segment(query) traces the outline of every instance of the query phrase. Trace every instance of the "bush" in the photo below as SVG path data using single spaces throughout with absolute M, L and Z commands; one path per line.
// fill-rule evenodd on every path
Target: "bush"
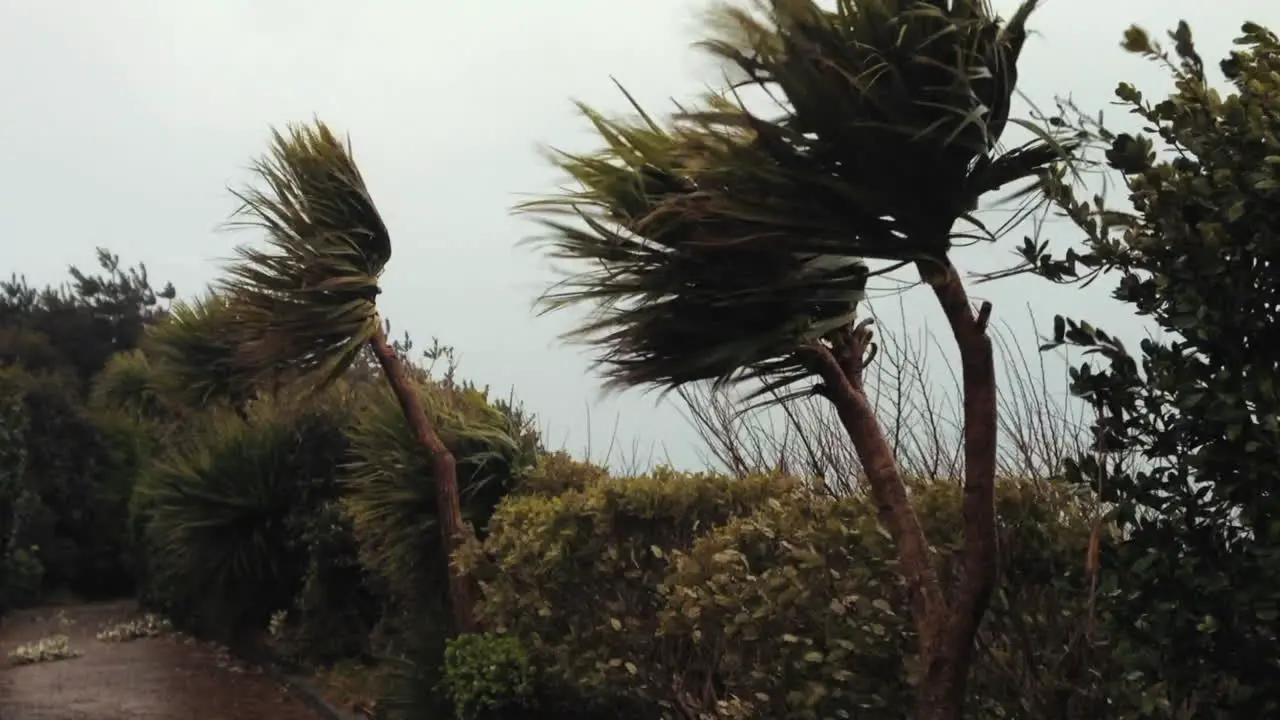
M 523 494 L 540 494 L 557 495 L 572 490 L 581 490 L 608 477 L 608 470 L 590 462 L 577 460 L 563 451 L 541 454 L 536 463 L 521 480 L 517 491 Z
M 89 598 L 124 595 L 133 590 L 131 563 L 128 556 L 126 510 L 132 484 L 149 453 L 149 434 L 138 422 L 118 411 L 91 412 L 81 404 L 74 378 L 66 374 L 33 374 L 11 368 L 4 370 L 3 390 L 17 415 L 4 423 L 21 422 L 21 433 L 7 432 L 8 453 L 21 452 L 21 462 L 6 460 L 7 476 L 0 491 L 0 508 L 7 516 L 0 524 L 5 530 L 6 543 L 18 546 L 38 546 L 47 589 L 67 589 Z M 20 518 L 15 509 L 20 498 L 23 506 Z
M 449 641 L 445 651 L 443 690 L 455 709 L 455 715 L 460 720 L 494 720 L 512 715 L 508 714 L 530 709 L 534 701 L 535 681 L 533 667 L 529 657 L 517 639 L 508 636 L 486 635 L 461 635 Z
M 228 633 L 265 627 L 272 613 L 290 606 L 303 582 L 310 558 L 301 530 L 322 504 L 335 499 L 339 490 L 338 473 L 347 455 L 346 430 L 352 416 L 352 405 L 337 391 L 306 399 L 284 398 L 257 402 L 246 420 L 227 410 L 215 411 L 205 427 L 154 466 L 138 487 L 135 508 L 145 526 L 153 585 L 166 586 L 168 596 L 156 598 L 162 608 L 191 619 L 193 629 Z
M 756 715 L 777 718 L 826 718 L 843 711 L 867 720 L 897 718 L 912 699 L 906 664 L 910 658 L 911 618 L 899 613 L 900 581 L 892 569 L 893 545 L 878 529 L 873 510 L 861 501 L 833 502 L 824 496 L 795 492 L 773 499 L 749 515 L 735 519 L 698 540 L 689 551 L 673 553 L 668 574 L 660 588 L 666 600 L 660 615 L 660 632 L 677 649 L 665 663 L 642 670 L 650 686 L 662 687 L 666 702 L 708 714 L 724 699 L 748 703 Z
M 366 654 L 370 649 L 370 635 L 381 615 L 383 600 L 372 591 L 365 571 L 359 560 L 358 548 L 350 520 L 337 500 L 325 502 L 302 521 L 299 536 L 306 550 L 307 564 L 301 585 L 276 634 L 290 652 L 302 659 L 322 664 Z
M 739 480 L 714 474 L 696 474 L 660 469 L 648 475 L 624 480 L 601 478 L 559 495 L 533 494 L 510 497 L 495 513 L 487 540 L 471 543 L 459 553 L 458 561 L 479 579 L 484 593 L 477 613 L 485 627 L 520 638 L 538 666 L 547 669 L 549 682 L 569 688 L 590 704 L 606 706 L 646 702 L 662 693 L 646 684 L 654 676 L 646 671 L 671 662 L 672 644 L 661 637 L 659 615 L 666 603 L 660 589 L 666 578 L 670 552 L 691 547 L 696 539 L 737 516 L 746 515 L 771 499 L 797 491 L 797 483 L 787 478 L 760 476 Z
M 572 694 L 578 705 L 627 708 L 642 715 L 724 716 L 900 718 L 913 695 L 915 639 L 905 590 L 893 568 L 896 555 L 867 498 L 833 499 L 783 477 L 728 478 L 663 470 L 642 478 L 597 481 L 559 495 L 532 494 L 508 498 L 495 514 L 487 540 L 469 543 L 458 559 L 479 577 L 484 592 L 479 615 L 490 629 L 517 637 L 551 684 Z M 974 716 L 1087 718 L 1116 715 L 1103 679 L 1111 669 L 1099 643 L 1086 636 L 1087 597 L 1084 561 L 1092 527 L 1092 508 L 1065 488 L 1045 481 L 1008 482 L 999 484 L 1004 581 L 983 631 L 972 693 Z M 915 488 L 923 521 L 939 553 L 953 552 L 959 543 L 960 490 L 948 483 Z M 943 562 L 945 573 L 959 564 Z

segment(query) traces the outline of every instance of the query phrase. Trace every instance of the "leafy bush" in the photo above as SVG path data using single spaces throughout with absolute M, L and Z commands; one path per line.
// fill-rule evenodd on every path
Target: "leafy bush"
M 797 491 L 798 483 L 783 477 L 756 476 L 740 480 L 714 474 L 684 473 L 661 468 L 648 475 L 624 480 L 601 478 L 557 495 L 535 494 L 512 496 L 495 513 L 487 540 L 470 543 L 456 558 L 480 580 L 484 596 L 477 613 L 487 628 L 520 638 L 539 666 L 547 669 L 550 682 L 572 688 L 588 701 L 606 705 L 648 701 L 662 691 L 647 684 L 672 658 L 673 644 L 662 638 L 659 616 L 666 603 L 660 588 L 667 577 L 669 552 L 690 548 L 696 539 L 737 516 L 746 515 L 771 499 Z
M 322 503 L 333 500 L 339 491 L 338 472 L 347 455 L 346 429 L 352 417 L 352 405 L 341 393 L 333 392 L 306 399 L 282 398 L 256 403 L 245 420 L 230 411 L 218 410 L 206 427 L 158 463 L 139 485 L 134 511 L 145 517 L 147 541 L 151 544 L 153 583 L 170 587 L 172 593 L 161 601 L 190 610 L 196 629 L 228 632 L 264 627 L 271 613 L 290 606 L 307 573 L 308 553 L 299 529 Z
M 445 693 L 452 703 L 458 720 L 490 720 L 510 716 L 506 714 L 532 706 L 535 683 L 533 666 L 527 653 L 516 638 L 485 633 L 481 635 L 462 635 L 450 640 L 446 646 L 443 685 Z
M 539 455 L 536 464 L 522 477 L 518 490 L 525 494 L 542 494 L 557 495 L 570 490 L 581 490 L 608 477 L 608 470 L 591 462 L 578 460 L 563 451 Z
M 905 664 L 910 658 L 910 619 L 895 612 L 900 584 L 892 569 L 893 548 L 876 523 L 874 513 L 862 502 L 833 502 L 826 497 L 799 491 L 771 499 L 750 515 L 735 519 L 696 541 L 690 551 L 674 553 L 668 574 L 660 589 L 667 600 L 660 614 L 661 633 L 677 649 L 663 662 L 638 671 L 651 686 L 662 687 L 666 702 L 695 711 L 711 712 L 721 700 L 732 699 L 749 703 L 758 715 L 780 718 L 834 717 L 841 710 L 860 718 L 897 718 L 912 699 Z
M 73 377 L 68 374 L 33 373 L 7 368 L 3 385 L 15 411 L 21 414 L 21 438 L 10 431 L 8 443 L 21 443 L 21 463 L 10 464 L 0 502 L 6 514 L 7 546 L 39 546 L 39 560 L 45 571 L 45 584 L 50 588 L 66 588 L 87 597 L 117 596 L 132 591 L 132 570 L 127 553 L 127 503 L 133 482 L 149 453 L 148 431 L 127 415 L 114 410 L 90 411 L 82 405 Z
M 577 491 L 512 496 L 495 513 L 487 540 L 470 542 L 458 559 L 480 579 L 484 595 L 479 612 L 489 628 L 517 637 L 550 683 L 572 693 L 579 704 L 692 717 L 733 715 L 790 718 L 900 718 L 913 695 L 915 641 L 913 624 L 899 611 L 909 600 L 893 567 L 897 557 L 866 497 L 832 499 L 786 477 L 728 478 L 663 470 L 641 478 L 593 480 Z M 1093 523 L 1091 506 L 1068 489 L 1046 481 L 1006 481 L 999 486 L 1004 582 L 981 636 L 981 656 L 973 682 L 973 712 L 983 717 L 1083 717 L 1114 716 L 1100 672 L 1111 669 L 1097 642 L 1085 636 L 1088 603 L 1084 563 Z M 955 552 L 960 539 L 960 490 L 947 483 L 916 487 L 921 517 L 939 553 Z
M 371 633 L 381 616 L 383 600 L 372 591 L 364 568 L 361 563 L 351 521 L 336 499 L 323 503 L 307 516 L 299 515 L 300 524 L 299 537 L 306 550 L 306 570 L 298 592 L 275 633 L 289 651 L 302 659 L 323 664 L 341 659 L 361 656 L 368 652 Z

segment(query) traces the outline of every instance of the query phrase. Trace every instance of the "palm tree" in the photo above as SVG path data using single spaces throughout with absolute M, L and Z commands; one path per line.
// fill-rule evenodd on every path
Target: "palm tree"
M 994 359 L 986 329 L 991 305 L 974 310 L 950 254 L 960 239 L 997 237 L 972 216 L 981 197 L 1015 183 L 1011 197 L 1036 200 L 1038 182 L 1071 146 L 1043 132 L 1012 150 L 1000 147 L 1016 82 L 1016 65 L 1035 0 L 1025 1 L 1005 23 L 981 0 L 839 0 L 827 11 L 812 0 L 773 0 L 749 9 L 721 6 L 714 16 L 712 37 L 702 44 L 736 76 L 732 87 L 661 124 L 642 112 L 635 122 L 612 121 L 583 106 L 606 146 L 598 154 L 555 155 L 577 186 L 522 206 L 546 223 L 551 257 L 568 262 L 574 270 L 543 297 L 547 310 L 586 303 L 596 310 L 570 337 L 592 346 L 610 385 L 674 388 L 702 380 L 721 386 L 749 383 L 756 397 L 791 399 L 812 392 L 831 400 L 854 447 L 884 524 L 895 540 L 904 578 L 911 590 L 925 676 L 920 684 L 917 718 L 950 719 L 961 716 L 974 638 L 997 579 L 994 486 L 997 421 Z M 875 350 L 868 322 L 855 319 L 870 275 L 912 265 L 934 293 L 961 352 L 964 399 L 964 543 L 957 587 L 944 587 L 912 505 L 907 486 L 863 388 L 863 370 Z M 777 108 L 773 116 L 748 108 L 744 89 L 761 89 Z M 816 387 L 793 389 L 797 381 L 817 377 Z
M 291 126 L 286 133 L 274 132 L 269 153 L 252 167 L 263 188 L 250 187 L 237 193 L 242 203 L 233 224 L 266 231 L 266 249 L 242 246 L 220 289 L 234 308 L 238 367 L 252 376 L 312 378 L 322 387 L 340 378 L 366 347 L 373 353 L 393 390 L 412 434 L 430 458 L 445 549 L 451 557 L 463 531 L 455 460 L 425 412 L 408 369 L 388 341 L 375 301 L 380 291 L 378 280 L 391 254 L 390 235 L 373 202 L 347 145 L 319 120 L 312 126 Z M 473 586 L 450 565 L 450 597 L 458 632 L 475 631 Z

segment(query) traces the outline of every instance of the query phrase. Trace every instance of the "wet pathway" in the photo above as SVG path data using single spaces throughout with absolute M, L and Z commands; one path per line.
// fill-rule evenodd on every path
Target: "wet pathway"
M 105 603 L 12 613 L 0 628 L 0 720 L 248 720 L 265 717 L 274 720 L 319 720 L 315 713 L 264 675 L 242 671 L 213 649 L 176 637 L 144 638 L 122 643 L 98 641 L 95 636 L 102 627 L 134 615 L 132 603 Z M 80 657 L 25 666 L 12 666 L 8 655 L 16 646 L 58 633 L 68 635 L 71 647 L 83 653 Z

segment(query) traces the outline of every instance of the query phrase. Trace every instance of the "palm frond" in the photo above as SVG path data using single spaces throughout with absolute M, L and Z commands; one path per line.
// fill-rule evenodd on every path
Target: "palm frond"
M 93 380 L 90 395 L 91 406 L 100 409 L 117 408 L 139 415 L 154 415 L 159 407 L 160 401 L 155 385 L 156 373 L 149 360 L 142 350 L 135 349 L 114 354 Z
M 253 392 L 253 385 L 248 372 L 238 360 L 242 334 L 237 311 L 225 295 L 207 293 L 189 302 L 175 302 L 168 316 L 150 328 L 142 343 L 144 351 L 151 361 L 152 385 L 158 396 L 180 407 L 202 407 L 214 402 L 223 401 L 238 404 L 248 400 Z
M 344 469 L 346 490 L 343 502 L 360 541 L 362 563 L 386 584 L 393 595 L 402 604 L 429 601 L 448 586 L 438 523 L 437 496 L 431 461 L 410 429 L 392 389 L 381 384 L 374 388 L 351 431 L 352 458 Z M 475 390 L 425 380 L 417 383 L 420 400 L 442 440 L 457 460 L 459 492 L 464 518 L 482 530 L 499 501 L 517 485 L 517 475 L 533 462 L 528 449 L 511 436 L 509 419 Z
M 375 299 L 379 293 L 378 279 L 391 254 L 390 236 L 373 202 L 347 145 L 319 120 L 310 126 L 292 126 L 284 133 L 274 131 L 270 151 L 252 167 L 261 185 L 236 192 L 242 203 L 232 224 L 265 231 L 266 247 L 241 246 L 236 250 L 240 260 L 231 266 L 223 288 L 236 304 L 242 339 L 239 356 L 244 367 L 265 374 L 286 366 L 305 376 L 315 376 L 322 385 L 337 380 L 379 328 Z
M 713 17 L 713 36 L 702 45 L 734 70 L 740 81 L 728 93 L 709 95 L 695 108 L 681 108 L 667 123 L 612 121 L 582 106 L 605 145 L 597 154 L 555 154 L 555 160 L 577 186 L 520 207 L 541 217 L 551 258 L 570 262 L 569 275 L 542 298 L 547 310 L 586 303 L 596 311 L 570 336 L 599 349 L 598 361 L 611 386 L 652 385 L 670 388 L 705 378 L 720 384 L 755 380 L 777 389 L 808 374 L 795 350 L 852 321 L 871 272 L 864 261 L 947 263 L 956 219 L 969 216 L 983 194 L 1012 184 L 1032 184 L 1069 149 L 1067 141 L 1041 137 L 1006 154 L 999 149 L 1016 83 L 1016 63 L 1035 1 L 1025 2 L 1010 22 L 1001 24 L 986 2 L 975 0 L 840 0 L 830 12 L 811 0 L 772 0 L 747 8 L 724 5 Z M 737 93 L 744 86 L 762 87 L 781 109 L 773 119 L 752 111 Z

